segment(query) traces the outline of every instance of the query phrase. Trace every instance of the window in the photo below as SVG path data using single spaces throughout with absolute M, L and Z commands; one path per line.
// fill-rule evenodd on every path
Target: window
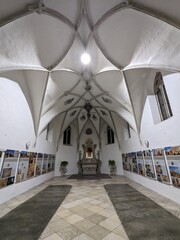
M 127 125 L 128 138 L 131 138 L 131 135 L 130 126 L 128 122 Z
M 161 118 L 162 122 L 163 121 L 171 117 L 172 115 L 172 113 L 170 105 L 166 91 L 161 72 L 157 72 L 155 77 L 155 81 L 154 90 L 156 97 L 158 105 Z
M 114 133 L 112 129 L 108 126 L 107 129 L 107 144 L 113 144 L 114 142 Z
M 54 130 L 50 123 L 47 125 L 47 129 L 46 140 L 51 143 L 52 143 L 53 139 L 53 132 Z
M 69 126 L 64 132 L 63 140 L 63 144 L 66 145 L 70 145 L 71 141 L 71 127 Z

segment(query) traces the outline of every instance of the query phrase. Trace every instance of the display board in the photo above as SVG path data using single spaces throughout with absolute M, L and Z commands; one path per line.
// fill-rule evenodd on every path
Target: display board
M 167 183 L 171 181 L 170 180 L 168 174 L 167 168 L 164 155 L 163 150 L 162 148 L 157 148 L 159 149 L 154 149 L 152 150 L 154 161 L 155 167 L 157 178 L 158 181 Z
M 35 173 L 36 160 L 37 154 L 38 153 L 23 151 L 21 151 L 20 156 L 19 166 L 18 169 L 17 182 L 23 181 L 29 178 L 34 177 Z
M 0 187 L 4 187 L 8 185 L 10 185 L 14 183 L 15 177 L 17 166 L 18 159 L 19 155 L 19 151 L 15 150 L 13 150 L 7 149 L 5 152 L 4 160 L 1 173 L 0 186 Z
M 56 155 L 50 154 L 46 154 L 23 151 L 13 150 L 9 149 L 5 150 L 0 149 L 0 188 L 7 187 L 5 186 L 10 185 L 16 182 L 17 183 L 42 174 L 43 173 L 54 171 L 55 167 L 55 159 Z
M 44 154 L 43 159 L 43 163 L 42 174 L 43 174 L 47 173 L 48 163 L 48 154 Z
M 123 169 L 127 171 L 129 171 L 129 167 L 128 158 L 128 154 L 124 154 L 122 155 L 123 165 Z
M 155 179 L 159 181 L 160 182 L 168 184 L 173 184 L 174 187 L 179 188 L 180 188 L 180 145 L 176 146 L 169 146 L 164 148 L 160 148 L 149 150 L 139 151 L 135 153 L 134 152 L 122 154 L 123 170 L 129 171 L 131 172 L 138 173 L 139 175 L 147 177 L 151 179 Z
M 128 161 L 127 159 L 128 163 L 129 171 L 133 172 L 133 160 L 132 153 L 128 153 Z
M 52 171 L 56 170 L 55 169 L 55 160 L 56 156 L 54 155 L 53 154 L 52 167 Z
M 144 152 L 140 151 L 136 153 L 137 162 L 138 172 L 139 175 L 145 176 L 145 166 L 143 157 L 143 153 Z
M 143 152 L 144 157 L 145 169 L 145 175 L 150 178 L 154 178 L 153 179 L 155 178 L 155 174 L 154 170 L 152 156 L 151 157 L 151 152 L 150 150 L 146 150 L 144 151 Z
M 41 175 L 42 165 L 43 158 L 43 154 L 42 153 L 38 153 L 37 157 L 36 168 L 36 176 Z
M 50 154 L 48 156 L 48 163 L 47 172 L 51 172 L 52 170 L 52 164 L 53 156 L 54 155 Z
M 138 173 L 138 168 L 137 163 L 136 152 L 133 152 L 131 153 L 132 157 L 132 170 L 134 173 Z
M 169 146 L 164 148 L 166 154 L 168 165 L 169 168 L 172 181 L 172 183 L 175 187 L 180 188 L 180 146 L 174 146 L 176 147 Z

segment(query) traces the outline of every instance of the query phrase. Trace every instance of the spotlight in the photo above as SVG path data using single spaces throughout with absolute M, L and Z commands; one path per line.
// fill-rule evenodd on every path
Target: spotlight
M 85 53 L 83 54 L 82 54 L 81 58 L 81 62 L 86 65 L 90 63 L 91 59 L 89 54 Z

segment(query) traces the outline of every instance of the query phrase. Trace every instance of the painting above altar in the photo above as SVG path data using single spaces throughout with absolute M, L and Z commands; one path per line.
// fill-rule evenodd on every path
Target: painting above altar
M 89 146 L 86 151 L 86 158 L 89 159 L 93 158 L 93 152 L 91 148 Z

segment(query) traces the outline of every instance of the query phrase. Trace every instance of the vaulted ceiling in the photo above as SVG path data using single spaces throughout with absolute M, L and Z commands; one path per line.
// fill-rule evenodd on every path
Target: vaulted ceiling
M 153 94 L 154 75 L 159 70 L 165 75 L 175 72 L 180 71 L 180 17 L 179 13 L 180 1 L 158 0 L 136 0 L 132 1 L 124 0 L 23 0 L 0 0 L 0 76 L 9 79 L 18 83 L 26 97 L 32 116 L 36 135 L 40 134 L 52 121 L 59 119 L 60 136 L 68 125 L 73 122 L 77 122 L 79 135 L 87 123 L 90 123 L 99 135 L 101 123 L 106 122 L 116 132 L 116 123 L 114 116 L 118 116 L 128 122 L 135 131 L 140 132 L 141 119 L 146 98 L 148 94 Z M 84 52 L 90 53 L 91 61 L 89 65 L 83 65 L 79 59 Z

